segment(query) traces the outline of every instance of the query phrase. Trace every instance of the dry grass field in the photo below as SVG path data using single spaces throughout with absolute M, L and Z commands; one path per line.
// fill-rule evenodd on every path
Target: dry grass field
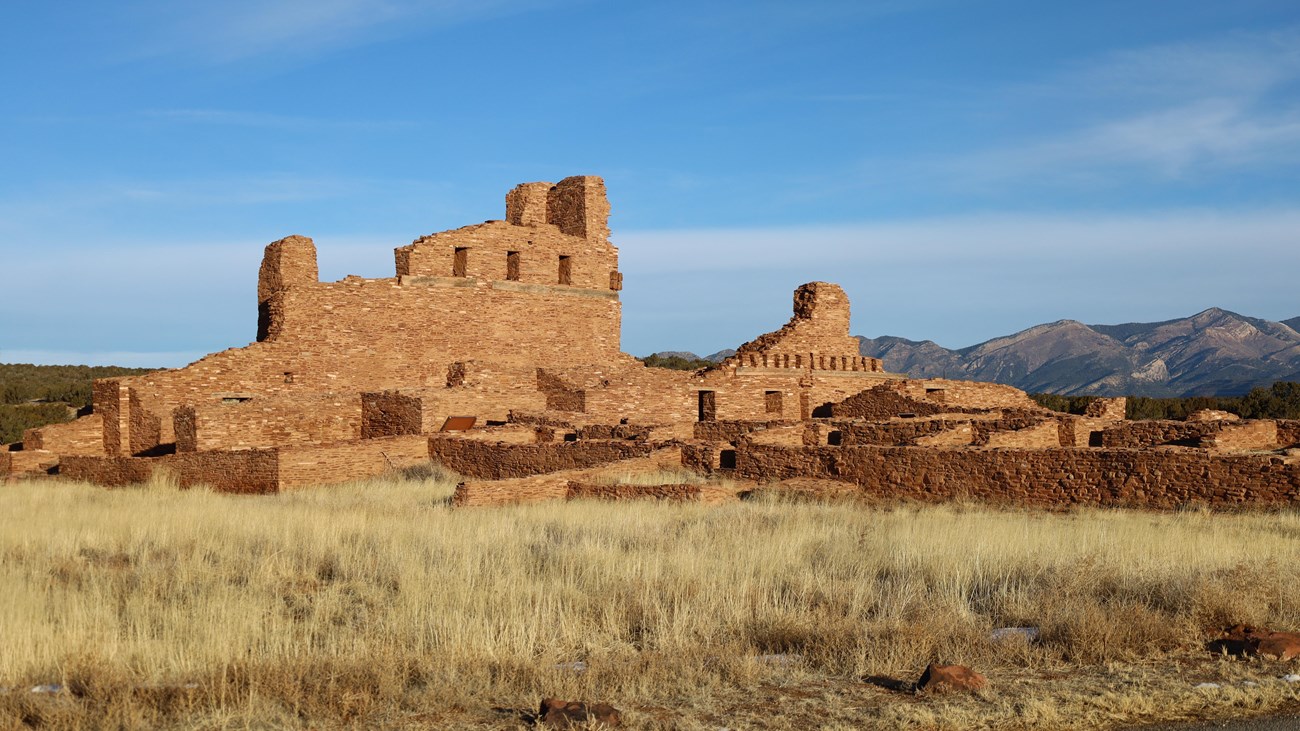
M 0 728 L 521 728 L 543 695 L 614 703 L 632 728 L 1113 728 L 1159 720 L 1270 712 L 1300 701 L 1300 686 L 1279 679 L 1296 665 L 1215 657 L 1201 648 L 1212 630 L 1239 621 L 1300 630 L 1300 513 L 1023 512 L 972 506 L 827 504 L 758 499 L 721 507 L 654 503 L 576 503 L 452 511 L 446 504 L 454 483 L 436 476 L 422 480 L 380 480 L 273 496 L 237 497 L 158 484 L 112 491 L 79 484 L 31 481 L 0 489 Z M 913 680 L 931 660 L 969 664 L 989 676 L 990 688 L 976 695 L 925 697 L 890 689 L 892 681 Z M 991 629 L 1037 626 L 1040 640 L 990 638 Z M 60 692 L 32 693 L 33 685 L 62 685 Z

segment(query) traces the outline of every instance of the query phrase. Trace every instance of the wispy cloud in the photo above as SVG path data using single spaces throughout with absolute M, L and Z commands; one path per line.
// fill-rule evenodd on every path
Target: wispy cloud
M 1136 180 L 1192 180 L 1227 171 L 1271 168 L 1300 162 L 1300 109 L 1291 102 L 1287 90 L 1300 80 L 1300 30 L 1290 29 L 1267 33 L 1238 34 L 1207 41 L 1124 50 L 1073 65 L 1030 83 L 1012 85 L 990 96 L 1002 116 L 1015 123 L 1039 117 L 1055 121 L 1053 131 L 1023 133 L 1018 141 L 942 158 L 918 161 L 917 169 L 950 185 L 972 187 L 1017 181 L 1066 185 L 1111 186 L 1131 184 Z
M 1236 168 L 1285 164 L 1300 160 L 1300 109 L 1290 108 L 1272 112 L 1260 111 L 1252 100 L 1225 98 L 1203 100 L 1110 120 L 1052 138 L 1028 142 L 1022 145 L 981 151 L 938 164 L 970 181 L 1004 180 L 1022 178 L 1049 179 L 1059 183 L 1094 183 L 1102 181 L 1131 180 L 1116 173 L 1174 180 Z
M 302 56 L 439 27 L 451 26 L 533 9 L 552 0 L 227 0 L 218 4 L 196 0 L 170 0 L 164 4 L 151 4 L 152 15 L 165 19 L 159 37 L 145 47 L 144 53 L 193 55 L 219 64 L 268 54 Z
M 623 232 L 616 236 L 626 277 L 624 321 L 628 340 L 642 352 L 679 346 L 709 352 L 733 344 L 710 333 L 753 334 L 789 315 L 789 292 L 802 281 L 825 280 L 843 284 L 854 302 L 854 333 L 930 339 L 958 348 L 1042 322 L 1066 318 L 1098 323 L 1170 319 L 1216 306 L 1266 318 L 1294 317 L 1300 310 L 1291 280 L 1300 268 L 1300 208 L 1257 211 L 1177 210 L 1130 215 L 1101 213 L 977 215 L 833 226 L 768 229 L 719 229 Z M 664 304 L 663 290 L 673 291 L 672 304 Z
M 315 129 L 380 130 L 411 128 L 417 124 L 410 120 L 344 119 L 333 119 L 250 111 L 195 108 L 197 109 L 153 109 L 141 111 L 141 116 L 149 119 L 186 124 L 292 130 Z

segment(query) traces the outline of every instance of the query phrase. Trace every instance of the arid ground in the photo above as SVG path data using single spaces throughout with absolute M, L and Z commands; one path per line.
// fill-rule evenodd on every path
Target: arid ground
M 1203 646 L 1222 626 L 1242 622 L 1300 630 L 1300 512 L 1032 512 L 975 506 L 796 502 L 766 495 L 722 507 L 661 503 L 560 503 L 504 508 L 450 510 L 453 477 L 433 473 L 269 496 L 241 497 L 178 489 L 161 479 L 141 488 L 113 490 L 49 481 L 0 487 L 0 728 L 523 728 L 542 696 L 613 703 L 631 728 L 715 729 L 720 728 L 1121 728 L 1158 721 L 1270 713 L 1300 704 L 1300 684 L 1283 680 L 1298 664 L 1212 655 Z M 915 696 L 907 687 L 930 661 L 968 664 L 988 676 L 990 687 L 975 695 Z M 993 632 L 1004 627 L 1035 627 L 1037 640 L 1022 632 Z

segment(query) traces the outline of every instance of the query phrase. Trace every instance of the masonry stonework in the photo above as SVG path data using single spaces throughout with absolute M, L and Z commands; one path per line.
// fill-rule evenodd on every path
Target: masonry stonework
M 95 382 L 92 414 L 67 424 L 27 431 L 22 444 L 0 450 L 0 476 L 49 474 L 112 486 L 145 481 L 162 471 L 186 487 L 203 484 L 222 491 L 264 493 L 365 478 L 433 461 L 464 476 L 452 504 L 464 506 L 572 499 L 730 500 L 762 481 L 803 493 L 945 499 L 961 495 L 1050 506 L 1080 504 L 1167 507 L 1191 501 L 1217 506 L 1295 501 L 1300 471 L 1300 421 L 1237 421 L 1206 413 L 1184 422 L 1128 422 L 1123 399 L 1097 399 L 1082 416 L 1051 413 L 1009 386 L 947 379 L 915 379 L 885 371 L 879 359 L 862 356 L 850 329 L 851 304 L 842 287 L 826 282 L 805 283 L 793 292 L 791 317 L 783 326 L 744 343 L 720 364 L 694 372 L 648 368 L 620 350 L 622 276 L 608 226 L 610 207 L 601 178 L 577 175 L 560 181 L 523 183 L 506 194 L 504 218 L 431 234 L 394 249 L 394 276 L 320 282 L 315 241 L 295 234 L 267 244 L 258 274 L 256 335 L 251 343 L 207 356 L 183 368 Z M 743 487 L 731 489 L 680 480 L 681 470 L 728 475 Z M 619 482 L 622 476 L 667 473 L 662 485 Z

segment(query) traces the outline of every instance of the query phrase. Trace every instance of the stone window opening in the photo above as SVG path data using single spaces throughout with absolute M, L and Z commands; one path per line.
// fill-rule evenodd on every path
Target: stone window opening
M 285 384 L 290 384 L 294 383 L 294 374 L 291 372 L 284 372 L 283 375 Z
M 468 253 L 468 247 L 456 247 L 454 251 L 452 277 L 467 277 Z
M 765 409 L 766 413 L 771 414 L 778 414 L 782 413 L 782 391 L 765 391 L 764 395 Z
M 718 465 L 719 469 L 736 469 L 737 449 L 723 449 L 719 451 L 718 460 Z
M 516 251 L 507 251 L 506 274 L 507 281 L 520 281 L 520 252 Z
M 567 255 L 560 255 L 558 269 L 558 283 L 561 285 L 572 285 L 572 257 Z

